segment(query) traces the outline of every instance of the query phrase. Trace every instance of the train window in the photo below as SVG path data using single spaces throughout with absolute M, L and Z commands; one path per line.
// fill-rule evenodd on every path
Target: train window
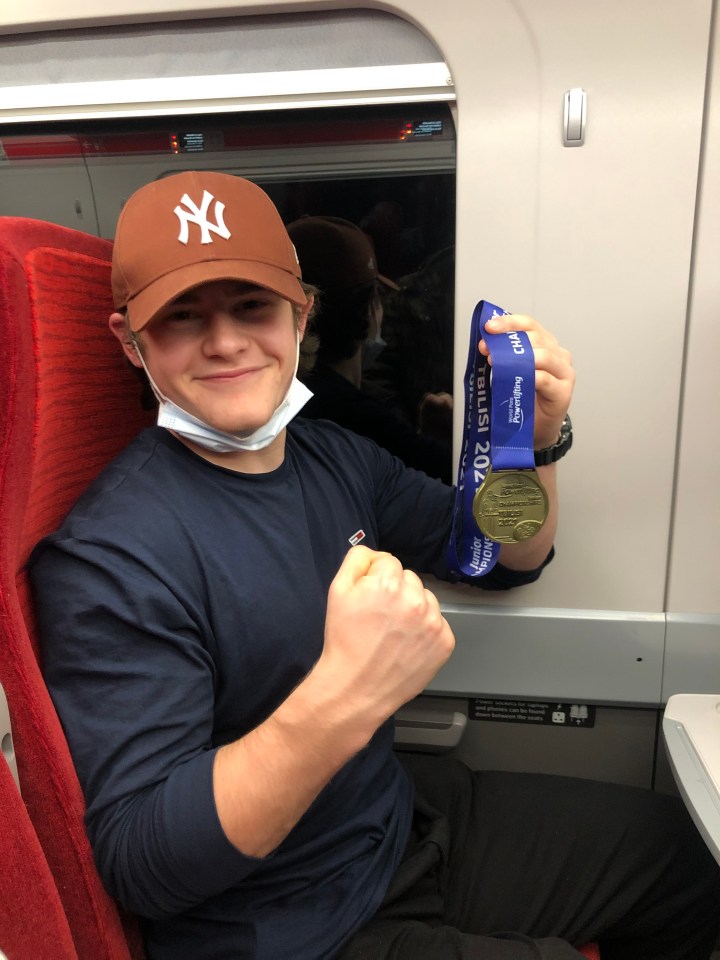
M 432 474 L 451 480 L 455 213 L 455 139 L 453 118 L 447 103 L 422 103 L 182 116 L 15 125 L 10 134 L 0 130 L 0 213 L 45 219 L 110 238 L 125 199 L 143 183 L 187 169 L 217 170 L 247 177 L 261 185 L 274 200 L 286 224 L 304 215 L 341 217 L 359 226 L 373 242 L 379 271 L 399 288 L 383 288 L 382 352 L 364 364 L 362 390 L 370 409 L 384 409 L 383 419 L 391 418 L 403 442 L 392 452 Z M 395 441 L 388 436 L 383 444 L 392 448 Z

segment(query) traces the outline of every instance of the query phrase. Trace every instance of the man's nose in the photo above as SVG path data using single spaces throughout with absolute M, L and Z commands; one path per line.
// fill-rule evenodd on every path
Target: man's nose
M 222 353 L 233 352 L 243 349 L 247 346 L 249 338 L 245 326 L 228 312 L 224 310 L 215 310 L 209 319 L 204 340 L 206 350 L 213 353 Z

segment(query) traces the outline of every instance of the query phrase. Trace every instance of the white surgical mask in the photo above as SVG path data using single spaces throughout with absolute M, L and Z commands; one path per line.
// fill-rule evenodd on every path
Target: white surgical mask
M 362 357 L 362 368 L 365 370 L 370 367 L 379 356 L 387 345 L 386 341 L 382 338 L 379 328 L 374 338 L 369 338 L 364 341 Z
M 266 423 L 248 435 L 230 434 L 212 427 L 175 404 L 161 393 L 148 370 L 136 339 L 133 341 L 153 391 L 159 403 L 157 424 L 207 449 L 217 453 L 260 450 L 271 444 L 314 394 L 296 378 L 299 360 L 299 338 L 298 334 L 295 369 L 292 381 L 284 398 Z

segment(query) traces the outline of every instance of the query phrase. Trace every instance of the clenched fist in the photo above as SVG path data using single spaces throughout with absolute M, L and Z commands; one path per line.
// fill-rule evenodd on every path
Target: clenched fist
M 404 569 L 393 555 L 358 546 L 350 550 L 330 587 L 326 620 L 324 650 L 317 667 L 328 671 L 350 699 L 356 710 L 377 726 L 390 716 L 402 705 L 420 693 L 452 653 L 455 641 L 451 629 L 442 615 L 436 598 L 413 572 Z

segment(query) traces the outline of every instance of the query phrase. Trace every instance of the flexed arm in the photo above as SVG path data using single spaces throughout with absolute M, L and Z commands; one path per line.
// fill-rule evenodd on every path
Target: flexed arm
M 360 546 L 350 550 L 330 587 L 323 652 L 311 672 L 265 722 L 235 742 L 220 749 L 215 758 L 213 782 L 217 813 L 226 836 L 244 855 L 266 857 L 282 842 L 330 779 L 353 756 L 367 744 L 379 726 L 403 704 L 421 692 L 453 651 L 454 638 L 434 595 L 393 556 Z

